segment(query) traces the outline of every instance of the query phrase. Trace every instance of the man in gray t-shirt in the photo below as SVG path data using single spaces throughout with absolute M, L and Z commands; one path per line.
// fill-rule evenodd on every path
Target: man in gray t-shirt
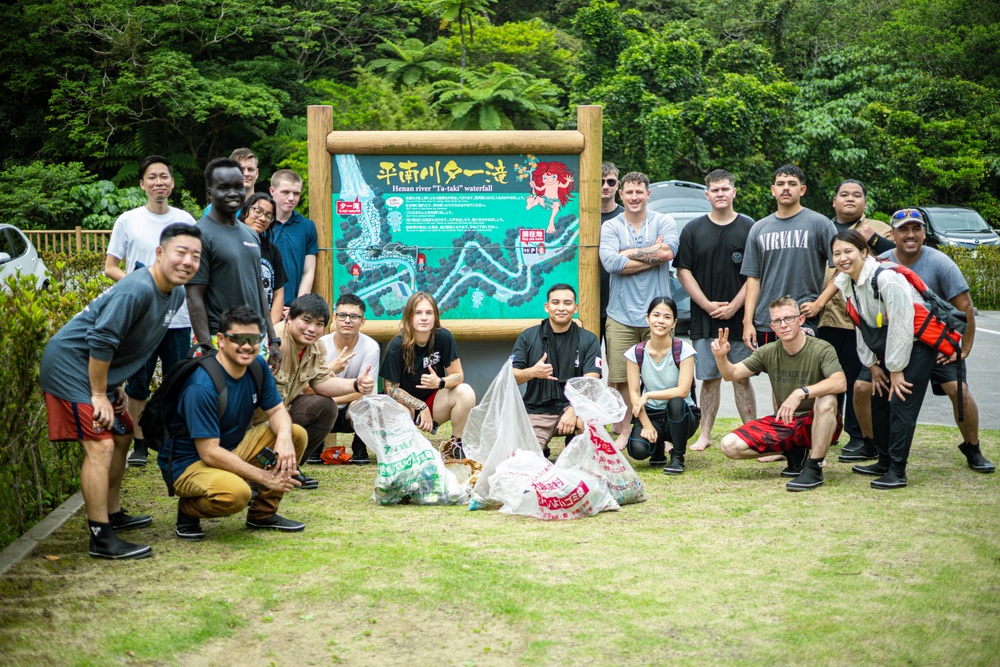
M 90 535 L 90 555 L 112 559 L 142 558 L 151 555 L 151 548 L 118 539 L 116 532 L 148 526 L 152 522 L 149 516 L 130 516 L 121 508 L 120 488 L 133 426 L 125 407 L 121 385 L 141 367 L 166 334 L 172 319 L 185 301 L 184 285 L 197 271 L 201 249 L 200 230 L 190 225 L 179 222 L 165 227 L 152 264 L 129 273 L 70 320 L 47 344 L 40 364 L 40 382 L 45 395 L 50 441 L 80 441 L 86 450 L 81 472 L 81 489 L 85 499 Z
M 747 279 L 743 334 L 744 343 L 752 349 L 777 339 L 769 326 L 769 304 L 786 294 L 799 303 L 806 320 L 803 331 L 814 336 L 819 312 L 812 304 L 823 290 L 825 269 L 830 263 L 830 242 L 835 233 L 834 225 L 828 218 L 800 205 L 800 201 L 806 190 L 803 171 L 795 165 L 785 165 L 777 169 L 771 191 L 778 204 L 778 211 L 758 221 L 751 230 L 747 240 L 741 272 Z
M 190 282 L 187 292 L 187 301 L 194 337 L 199 342 L 210 343 L 218 328 L 222 313 L 235 306 L 246 305 L 259 313 L 270 340 L 268 346 L 272 369 L 280 367 L 280 339 L 276 337 L 267 306 L 267 299 L 261 279 L 259 238 L 255 231 L 235 220 L 244 202 L 244 180 L 239 164 L 229 158 L 218 158 L 210 162 L 204 171 L 212 210 L 196 223 L 203 235 L 204 248 L 198 273 Z

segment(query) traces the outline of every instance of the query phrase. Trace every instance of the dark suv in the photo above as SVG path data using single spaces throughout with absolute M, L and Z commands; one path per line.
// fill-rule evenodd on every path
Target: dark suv
M 973 209 L 949 205 L 918 206 L 926 221 L 926 242 L 932 247 L 954 246 L 968 248 L 976 248 L 980 246 L 1000 246 L 1000 238 L 989 226 L 979 213 Z

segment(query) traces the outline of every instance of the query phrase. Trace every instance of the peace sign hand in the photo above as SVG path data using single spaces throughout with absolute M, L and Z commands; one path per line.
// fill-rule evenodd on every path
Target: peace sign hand
M 720 328 L 718 331 L 718 338 L 712 341 L 711 346 L 713 355 L 717 357 L 723 357 L 727 355 L 731 349 L 731 346 L 728 339 L 729 335 L 729 329 L 728 328 Z
M 336 358 L 329 363 L 330 367 L 335 375 L 340 373 L 345 370 L 349 361 L 355 356 L 355 352 L 348 353 L 349 348 L 346 345 L 338 354 Z

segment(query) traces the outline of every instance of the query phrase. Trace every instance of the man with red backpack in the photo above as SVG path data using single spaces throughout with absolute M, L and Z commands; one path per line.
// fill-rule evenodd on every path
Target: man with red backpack
M 946 395 L 951 399 L 958 427 L 963 437 L 963 442 L 959 447 L 972 470 L 983 473 L 993 473 L 996 467 L 981 454 L 979 439 L 979 418 L 978 407 L 966 383 L 965 362 L 973 346 L 975 334 L 975 311 L 967 283 L 955 262 L 939 250 L 924 247 L 926 232 L 922 215 L 917 209 L 903 209 L 892 217 L 893 239 L 897 248 L 880 254 L 878 259 L 890 261 L 912 270 L 933 293 L 950 303 L 958 311 L 965 314 L 966 328 L 961 341 L 961 359 L 953 361 L 940 354 L 930 376 L 932 392 L 937 395 Z M 871 402 L 872 388 L 870 371 L 864 369 L 855 385 L 855 407 L 862 430 L 869 438 L 872 432 L 871 417 Z

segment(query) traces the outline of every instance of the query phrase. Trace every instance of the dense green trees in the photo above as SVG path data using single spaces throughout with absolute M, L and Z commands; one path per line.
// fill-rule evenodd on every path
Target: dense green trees
M 203 197 L 200 170 L 206 161 L 244 144 L 260 153 L 262 178 L 283 165 L 305 171 L 305 106 L 331 103 L 337 129 L 471 129 L 571 127 L 575 104 L 598 103 L 605 107 L 605 156 L 627 170 L 645 170 L 653 179 L 680 178 L 699 181 L 712 168 L 725 167 L 739 176 L 741 210 L 758 216 L 768 212 L 770 173 L 778 164 L 793 160 L 806 170 L 810 187 L 806 203 L 825 212 L 833 184 L 848 176 L 868 182 L 872 207 L 884 211 L 906 204 L 941 202 L 970 204 L 1000 225 L 1000 32 L 994 3 L 969 0 L 577 0 L 294 0 L 167 0 L 153 4 L 131 0 L 16 0 L 0 30 L 0 127 L 6 136 L 0 156 L 0 211 L 26 227 L 104 224 L 114 207 L 131 201 L 129 193 L 87 183 L 109 181 L 121 189 L 136 185 L 135 163 L 145 154 L 163 153 L 177 165 L 178 200 L 197 210 Z

